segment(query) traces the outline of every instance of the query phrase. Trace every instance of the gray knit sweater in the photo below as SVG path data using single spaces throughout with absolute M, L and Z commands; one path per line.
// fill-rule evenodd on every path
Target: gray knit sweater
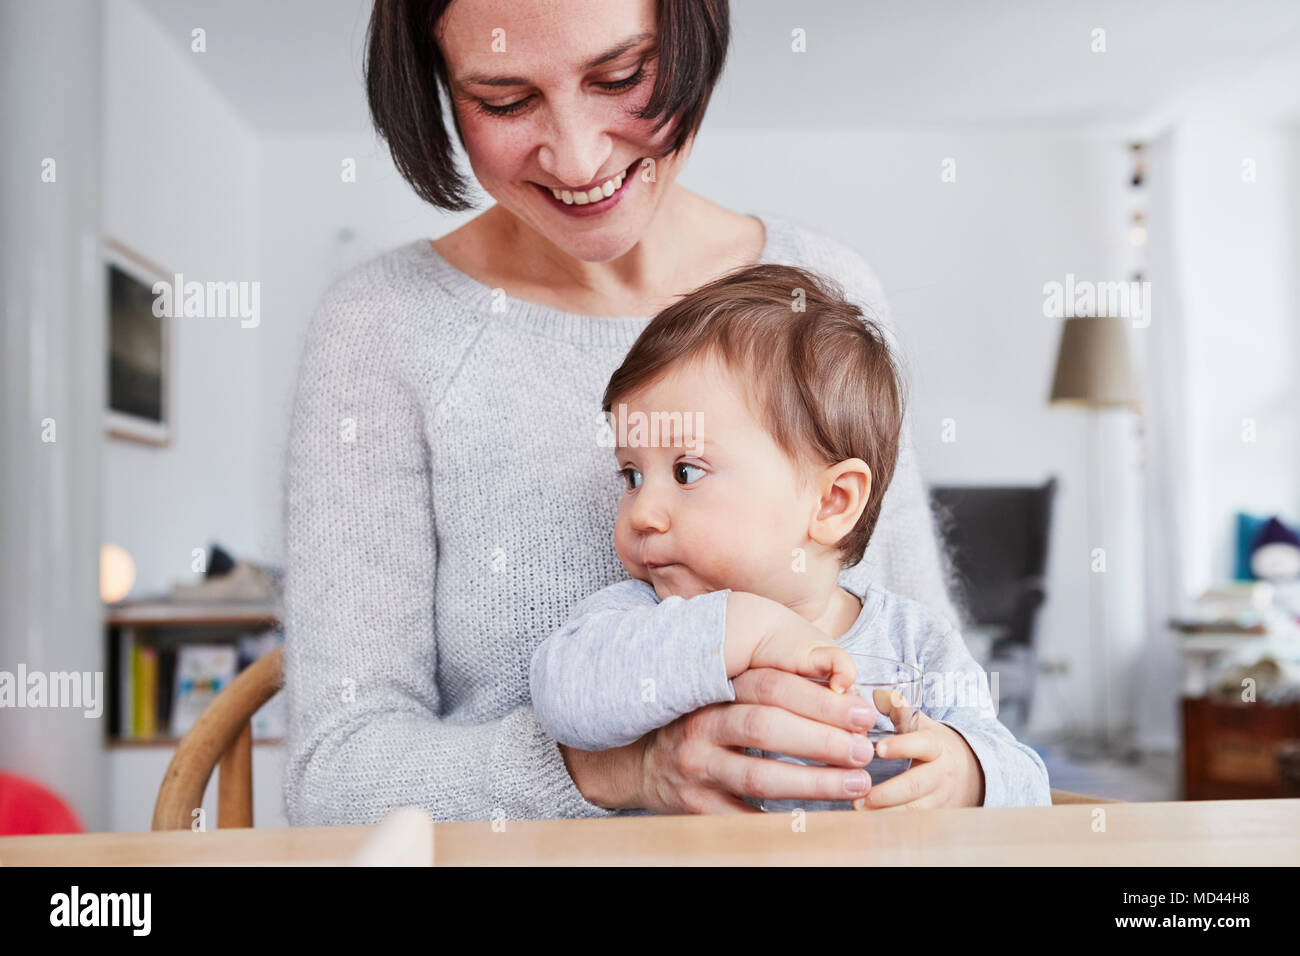
M 601 444 L 600 398 L 606 382 L 650 317 L 592 317 L 495 296 L 492 289 L 450 266 L 424 239 L 393 250 L 353 270 L 326 293 L 311 322 L 298 376 L 286 471 L 286 689 L 290 714 L 284 791 L 292 825 L 374 823 L 396 806 L 419 805 L 440 821 L 611 815 L 584 799 L 569 776 L 557 744 L 539 725 L 529 701 L 529 668 L 533 652 L 583 598 L 625 577 L 611 541 L 620 483 L 609 448 Z M 907 433 L 867 556 L 840 581 L 875 582 L 954 619 L 930 513 Z M 860 256 L 845 246 L 784 220 L 762 217 L 768 234 L 762 261 L 803 266 L 837 280 L 864 310 L 887 324 L 887 309 L 877 281 Z

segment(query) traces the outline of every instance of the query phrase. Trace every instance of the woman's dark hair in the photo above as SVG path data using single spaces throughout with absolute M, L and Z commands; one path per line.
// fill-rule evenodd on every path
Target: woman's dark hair
M 435 39 L 435 26 L 454 0 L 375 0 L 368 32 L 365 68 L 368 102 L 376 130 L 387 140 L 397 168 L 421 198 L 439 208 L 455 211 L 474 208 L 467 198 L 468 181 L 455 166 L 451 141 L 443 114 L 442 90 L 451 98 L 446 65 Z M 729 44 L 729 0 L 657 0 L 658 63 L 654 89 L 639 118 L 655 120 L 655 134 L 675 118 L 680 122 L 660 159 L 679 151 L 698 129 L 724 63 Z M 452 106 L 452 121 L 463 148 L 464 140 Z

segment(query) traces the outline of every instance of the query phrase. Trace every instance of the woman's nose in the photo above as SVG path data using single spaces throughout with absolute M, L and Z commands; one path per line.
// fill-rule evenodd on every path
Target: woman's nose
M 574 188 L 589 185 L 597 176 L 613 151 L 609 136 L 604 131 L 603 119 L 598 115 L 588 115 L 577 104 L 553 111 L 550 131 L 539 151 L 539 163 L 547 174 Z

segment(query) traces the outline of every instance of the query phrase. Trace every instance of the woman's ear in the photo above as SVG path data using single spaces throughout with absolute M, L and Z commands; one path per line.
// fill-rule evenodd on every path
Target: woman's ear
M 816 478 L 819 497 L 809 528 L 809 537 L 821 545 L 833 548 L 855 527 L 867 504 L 872 482 L 870 467 L 861 458 L 851 458 L 828 467 Z

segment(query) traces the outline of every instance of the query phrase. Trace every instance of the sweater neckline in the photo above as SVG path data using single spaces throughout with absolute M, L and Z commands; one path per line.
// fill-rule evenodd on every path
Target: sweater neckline
M 440 254 L 428 239 L 420 239 L 411 244 L 410 248 L 415 258 L 445 292 L 468 307 L 495 320 L 505 320 L 548 337 L 595 345 L 630 345 L 652 316 L 596 316 L 570 312 L 536 302 L 505 297 L 505 312 L 493 310 L 498 298 L 491 287 L 455 267 Z M 790 261 L 793 240 L 788 224 L 783 220 L 760 214 L 750 214 L 762 223 L 764 230 L 764 243 L 759 259 L 760 263 Z
M 883 595 L 879 587 L 869 582 L 850 582 L 839 585 L 859 599 L 862 603 L 862 608 L 854 622 L 846 632 L 834 640 L 837 645 L 849 644 L 859 636 L 860 632 L 869 626 L 880 610 L 883 600 Z

